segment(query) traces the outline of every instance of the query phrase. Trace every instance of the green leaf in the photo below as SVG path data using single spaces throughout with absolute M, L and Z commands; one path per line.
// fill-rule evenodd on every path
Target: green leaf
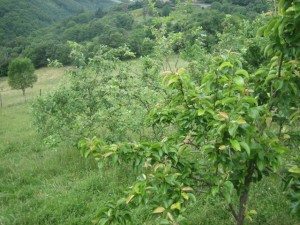
M 248 144 L 246 142 L 242 141 L 243 142 L 240 142 L 241 147 L 247 152 L 248 156 L 250 156 L 251 152 L 250 148 Z
M 189 195 L 185 192 L 182 192 L 181 195 L 182 195 L 184 199 L 188 200 L 189 199 Z
M 237 70 L 235 74 L 238 75 L 242 75 L 247 78 L 249 78 L 249 75 L 247 71 L 242 69 L 238 69 L 240 70 Z
M 263 171 L 264 167 L 265 169 L 264 161 L 259 159 L 257 161 L 257 168 L 261 171 Z
M 289 149 L 283 146 L 278 146 L 280 145 L 276 146 L 273 146 L 273 148 L 276 152 L 281 153 L 285 153 L 289 151 Z
M 281 80 L 277 80 L 274 82 L 274 86 L 275 90 L 280 90 L 283 86 L 283 81 Z
M 105 154 L 103 154 L 103 157 L 106 158 L 115 153 L 113 152 L 109 152 Z
M 203 146 L 202 146 L 201 150 L 206 151 L 210 151 L 216 148 L 215 147 L 214 145 L 205 145 Z
M 141 162 L 141 158 L 140 157 L 136 157 L 135 162 L 135 166 L 134 164 L 135 167 L 139 166 Z
M 262 26 L 264 27 L 260 27 L 257 31 L 257 35 L 262 36 L 264 32 L 264 31 L 266 28 L 266 26 Z
M 300 174 L 300 168 L 296 167 L 298 166 L 294 166 L 288 170 L 290 173 Z
M 194 194 L 192 193 L 187 193 L 191 200 L 192 201 L 195 203 L 196 202 L 196 198 Z
M 270 76 L 269 74 L 265 80 L 266 83 L 271 80 L 275 79 L 279 76 L 276 74 L 270 74 Z
M 198 109 L 197 114 L 198 112 L 198 116 L 200 116 L 204 115 L 205 111 L 205 109 Z
M 85 150 L 84 157 L 87 158 L 90 154 L 91 150 L 87 150 L 86 152 Z
M 168 86 L 169 86 L 174 83 L 178 81 L 179 77 L 177 76 L 173 76 L 169 81 L 167 85 Z
M 241 148 L 239 142 L 236 140 L 231 140 L 233 139 L 230 140 L 231 146 L 232 146 L 234 150 L 239 151 L 241 151 Z
M 218 127 L 217 132 L 220 134 L 222 134 L 225 130 L 227 128 L 227 124 L 223 123 L 222 125 Z
M 252 97 L 246 96 L 244 97 L 243 97 L 241 101 L 244 102 L 251 104 L 256 104 L 254 105 L 258 106 L 258 103 L 256 99 Z
M 229 124 L 229 129 L 228 130 L 229 134 L 233 137 L 235 137 L 237 129 L 238 129 L 239 125 L 235 122 L 231 121 Z
M 229 62 L 224 62 L 219 66 L 218 70 L 222 70 L 224 67 L 233 67 L 233 65 Z
M 267 71 L 265 69 L 261 69 L 259 70 L 254 73 L 256 76 L 259 75 L 263 74 Z
M 241 118 L 237 120 L 237 124 L 240 125 L 248 123 L 243 119 Z
M 237 101 L 237 97 L 227 97 L 229 98 L 225 98 L 220 101 L 223 105 L 228 105 L 229 104 Z
M 253 108 L 249 109 L 248 113 L 251 118 L 255 119 L 259 117 L 259 112 L 256 108 Z
M 140 188 L 140 183 L 136 183 L 134 187 L 134 191 L 135 193 L 140 194 L 141 193 Z
M 225 181 L 224 186 L 229 193 L 232 194 L 234 187 L 232 182 L 230 181 Z
M 234 78 L 234 83 L 239 86 L 244 86 L 244 79 L 241 77 L 239 76 Z
M 257 213 L 257 211 L 255 210 L 251 210 L 247 213 L 256 215 Z
M 227 203 L 231 203 L 231 197 L 229 193 L 228 192 L 224 192 L 223 195 Z

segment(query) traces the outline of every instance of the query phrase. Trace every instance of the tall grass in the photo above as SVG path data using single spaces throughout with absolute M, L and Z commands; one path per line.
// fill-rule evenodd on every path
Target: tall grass
M 30 103 L 25 104 L 20 104 L 1 109 L 0 120 L 0 157 L 0 224 L 6 225 L 15 224 L 89 224 L 93 218 L 97 209 L 107 201 L 116 195 L 120 195 L 121 190 L 126 187 L 126 177 L 119 169 L 106 168 L 103 173 L 99 173 L 97 166 L 94 161 L 84 159 L 75 148 L 68 146 L 61 146 L 56 152 L 50 149 L 46 149 L 36 133 L 30 122 Z

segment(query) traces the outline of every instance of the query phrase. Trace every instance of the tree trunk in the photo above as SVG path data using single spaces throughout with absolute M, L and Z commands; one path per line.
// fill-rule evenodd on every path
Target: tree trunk
M 246 205 L 248 198 L 249 188 L 247 191 L 246 189 L 240 198 L 240 202 L 239 211 L 237 217 L 237 225 L 243 225 L 244 223 L 245 215 Z
M 25 91 L 25 89 L 22 89 L 22 92 L 25 99 L 25 104 L 27 101 Z
M 255 165 L 254 161 L 251 161 L 248 167 L 247 174 L 244 181 L 244 189 L 239 201 L 239 211 L 236 217 L 237 223 L 237 225 L 243 225 L 244 223 L 245 218 L 246 204 L 248 200 L 250 185 L 252 181 L 252 176 L 254 172 L 255 166 Z

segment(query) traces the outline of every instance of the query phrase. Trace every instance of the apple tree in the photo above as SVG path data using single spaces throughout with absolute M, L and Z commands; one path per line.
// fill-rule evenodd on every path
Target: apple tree
M 33 83 L 37 82 L 37 77 L 34 73 L 35 69 L 30 59 L 26 58 L 16 58 L 9 64 L 8 73 L 8 82 L 10 86 L 14 89 L 18 89 L 22 90 L 23 96 L 25 96 L 25 92 L 26 88 L 31 87 L 33 87 Z

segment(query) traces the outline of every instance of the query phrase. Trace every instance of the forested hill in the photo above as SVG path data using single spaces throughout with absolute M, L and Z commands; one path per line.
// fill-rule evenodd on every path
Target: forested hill
M 94 11 L 99 8 L 103 8 L 112 4 L 110 0 L 41 0 L 0 0 L 0 45 L 7 45 L 7 41 L 8 42 L 19 36 L 26 36 L 36 29 L 46 26 L 52 23 L 64 18 L 78 13 L 84 11 Z
M 111 7 L 114 3 L 110 0 L 64 0 L 51 0 L 44 2 L 40 0 L 0 0 L 0 76 L 6 76 L 10 61 L 18 56 L 29 57 L 37 68 L 47 66 L 49 60 L 57 60 L 64 65 L 71 64 L 69 40 L 79 43 L 88 43 L 90 54 L 97 51 L 98 45 L 105 45 L 111 48 L 115 48 L 127 45 L 137 57 L 150 54 L 154 45 L 153 35 L 145 28 L 156 23 L 150 7 L 145 0 L 138 1 L 122 4 L 117 4 Z M 228 20 L 237 25 L 242 20 L 253 20 L 262 12 L 267 11 L 269 2 L 254 0 L 248 4 L 241 0 L 241 2 L 229 2 L 221 3 L 217 1 L 208 1 L 211 5 L 207 8 L 186 6 L 189 14 L 181 17 L 177 15 L 169 18 L 173 22 L 168 23 L 168 32 L 182 32 L 194 42 L 197 37 L 194 31 L 202 27 L 205 38 L 203 42 L 208 51 L 214 51 L 214 46 L 219 40 L 218 34 L 221 34 L 226 26 L 226 15 L 233 15 Z M 168 17 L 176 7 L 174 2 L 155 0 L 154 7 L 160 17 Z

